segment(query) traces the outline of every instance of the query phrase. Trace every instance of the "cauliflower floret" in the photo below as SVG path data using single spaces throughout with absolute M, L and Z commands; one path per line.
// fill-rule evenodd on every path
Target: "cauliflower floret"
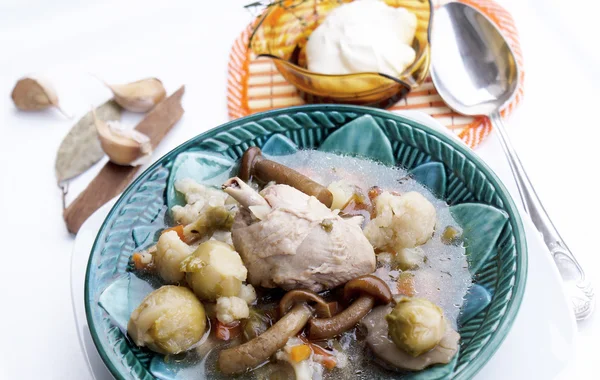
M 177 223 L 185 225 L 189 224 L 193 222 L 197 219 L 204 207 L 204 201 L 198 201 L 193 204 L 188 204 L 184 206 L 174 205 L 171 210 L 174 219 Z
M 369 222 L 365 228 L 364 232 L 367 238 L 376 249 L 398 251 L 404 248 L 412 248 L 423 244 L 429 240 L 433 234 L 436 222 L 436 212 L 434 207 L 424 196 L 417 192 L 409 192 L 399 196 L 393 195 L 388 192 L 384 192 L 375 199 L 376 217 Z
M 296 380 L 318 380 L 322 379 L 323 373 L 323 366 L 313 360 L 315 356 L 312 352 L 309 357 L 298 362 L 292 359 L 290 354 L 293 347 L 306 344 L 302 340 L 294 336 L 289 338 L 284 348 L 278 351 L 275 356 L 279 360 L 288 362 L 294 369 Z
M 168 231 L 160 236 L 157 245 L 157 250 L 154 256 L 154 262 L 158 273 L 165 282 L 173 284 L 182 281 L 185 275 L 180 269 L 181 262 L 193 252 L 192 248 L 190 247 L 180 239 L 176 231 Z
M 247 318 L 249 317 L 249 310 L 248 305 L 246 301 L 240 298 L 231 296 L 233 297 L 221 297 L 217 299 L 216 308 L 216 313 L 217 319 L 221 322 L 225 324 L 229 324 L 236 320 Z
M 188 178 L 184 178 L 176 181 L 174 185 L 176 190 L 184 195 L 187 203 L 192 204 L 200 200 L 205 202 L 214 206 L 223 205 L 228 195 L 222 191 L 199 184 L 192 179 Z
M 185 178 L 176 181 L 174 186 L 176 190 L 184 195 L 188 205 L 182 206 L 177 205 L 172 208 L 173 219 L 181 224 L 189 224 L 195 221 L 203 210 L 207 207 L 214 206 L 221 206 L 225 205 L 228 195 L 223 191 L 202 185 L 189 178 Z
M 377 262 L 377 266 L 387 268 L 388 270 L 391 268 L 394 257 L 395 256 L 391 253 L 387 252 L 381 252 L 376 255 Z
M 393 262 L 396 267 L 404 271 L 414 269 L 423 263 L 425 258 L 425 254 L 424 250 L 420 247 L 416 247 L 412 248 L 403 248 L 397 251 L 396 255 L 394 257 Z
M 211 240 L 215 240 L 223 242 L 232 246 L 234 245 L 232 239 L 232 235 L 230 231 L 228 231 L 218 230 L 213 233 L 210 239 Z
M 253 303 L 256 300 L 257 296 L 256 292 L 254 288 L 251 284 L 245 284 L 247 285 L 242 285 L 242 286 L 238 295 L 238 297 L 244 300 L 249 305 Z

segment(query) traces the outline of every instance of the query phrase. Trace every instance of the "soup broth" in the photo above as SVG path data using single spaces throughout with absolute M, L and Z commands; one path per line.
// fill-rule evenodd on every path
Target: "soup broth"
M 457 328 L 457 320 L 464 297 L 471 283 L 464 247 L 459 243 L 450 244 L 441 237 L 447 227 L 454 227 L 460 235 L 460 228 L 451 215 L 448 205 L 442 200 L 437 199 L 430 191 L 417 182 L 403 169 L 388 167 L 369 160 L 309 150 L 303 150 L 290 155 L 269 158 L 296 170 L 326 186 L 333 182 L 342 180 L 359 187 L 366 194 L 373 185 L 385 191 L 401 193 L 416 191 L 432 203 L 435 208 L 437 219 L 434 236 L 421 246 L 425 255 L 424 261 L 415 269 L 409 271 L 414 278 L 414 295 L 431 301 L 440 306 L 452 327 Z M 321 343 L 342 353 L 337 362 L 346 362 L 342 369 L 324 370 L 320 376 L 324 379 L 354 378 L 367 379 L 398 377 L 399 371 L 388 369 L 374 357 L 364 342 L 365 330 L 359 326 L 348 331 L 341 336 Z M 218 352 L 223 348 L 241 343 L 241 337 L 229 342 L 223 342 L 210 337 L 204 343 L 184 354 L 165 358 L 168 367 L 172 368 L 173 378 L 184 379 L 197 379 L 204 378 L 225 379 L 232 378 L 218 371 L 217 362 Z M 284 379 L 293 378 L 294 372 L 288 363 L 281 361 L 269 362 L 250 372 L 236 377 L 242 379 Z M 396 284 L 403 271 L 392 268 L 386 261 L 378 259 L 375 275 L 386 281 L 394 293 L 398 293 Z M 273 311 L 284 291 L 277 289 L 257 289 L 258 299 L 255 308 Z M 325 297 L 333 297 L 337 290 L 325 292 Z

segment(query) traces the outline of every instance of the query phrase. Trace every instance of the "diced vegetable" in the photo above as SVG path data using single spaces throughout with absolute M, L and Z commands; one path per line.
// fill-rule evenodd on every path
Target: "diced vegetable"
M 397 283 L 397 289 L 400 294 L 411 297 L 415 295 L 416 293 L 414 282 L 414 274 L 409 272 L 402 272 L 399 277 Z
M 302 336 L 299 336 L 300 339 L 308 345 L 314 354 L 314 360 L 322 365 L 326 368 L 330 370 L 334 369 L 337 365 L 337 360 L 334 354 L 317 344 L 311 343 L 309 340 Z
M 395 269 L 406 270 L 416 269 L 418 267 L 422 264 L 424 260 L 425 254 L 424 250 L 420 247 L 415 247 L 413 248 L 403 248 L 398 250 L 394 256 L 393 261 L 393 266 Z
M 132 256 L 132 261 L 134 265 L 134 268 L 139 271 L 147 270 L 151 270 L 154 264 L 153 261 L 152 255 L 149 254 L 144 252 L 137 252 L 139 253 L 134 253 Z
M 380 187 L 376 186 L 372 186 L 368 191 L 368 196 L 371 202 L 375 202 L 374 201 L 383 191 Z
M 334 369 L 336 367 L 337 363 L 336 357 L 331 353 L 326 350 L 320 346 L 315 344 L 311 344 L 311 348 L 315 355 L 315 361 L 320 363 L 326 368 L 330 370 Z
M 441 240 L 443 244 L 450 245 L 457 244 L 460 242 L 461 238 L 461 232 L 456 228 L 452 226 L 447 226 L 444 230 L 441 236 Z
M 167 233 L 167 232 L 171 231 L 175 231 L 179 237 L 182 241 L 185 241 L 184 230 L 184 229 L 183 225 L 177 225 L 177 226 L 165 229 L 166 230 L 163 230 L 161 234 Z
M 299 362 L 309 358 L 312 352 L 311 348 L 306 344 L 301 344 L 303 345 L 298 345 L 291 348 L 290 353 L 290 358 L 295 362 Z
M 237 337 L 242 333 L 242 329 L 239 319 L 229 324 L 225 324 L 215 319 L 215 335 L 217 339 L 224 341 L 228 341 Z
M 355 191 L 356 187 L 348 182 L 342 180 L 333 182 L 328 186 L 328 190 L 332 193 L 333 199 L 331 209 L 338 209 L 340 210 L 344 208 L 346 204 L 350 201 Z

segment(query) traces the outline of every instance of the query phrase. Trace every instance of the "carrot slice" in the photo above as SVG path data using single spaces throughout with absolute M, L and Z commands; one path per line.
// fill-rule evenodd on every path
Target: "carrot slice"
M 293 346 L 290 351 L 290 356 L 291 360 L 295 362 L 299 362 L 307 359 L 310 355 L 312 351 L 310 346 L 306 344 L 302 344 L 302 345 Z
M 307 339 L 303 336 L 300 335 L 299 338 L 308 345 L 314 354 L 314 360 L 322 365 L 329 370 L 334 369 L 337 365 L 337 361 L 334 355 L 324 348 L 317 344 L 312 343 Z
M 145 269 L 145 266 L 143 262 L 142 261 L 142 255 L 139 253 L 134 253 L 132 257 L 132 259 L 134 266 L 136 270 L 141 270 Z

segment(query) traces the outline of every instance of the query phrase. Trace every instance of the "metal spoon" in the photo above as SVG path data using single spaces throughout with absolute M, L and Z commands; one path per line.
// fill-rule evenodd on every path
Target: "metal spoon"
M 513 52 L 493 23 L 477 10 L 464 4 L 455 2 L 446 4 L 435 11 L 432 36 L 432 78 L 438 92 L 449 107 L 464 115 L 487 115 L 498 132 L 502 146 L 514 175 L 525 210 L 542 236 L 555 261 L 562 276 L 573 306 L 575 315 L 578 320 L 584 319 L 591 314 L 594 306 L 594 291 L 592 285 L 586 278 L 583 270 L 557 231 L 543 207 L 507 135 L 499 112 L 501 108 L 514 94 L 518 85 L 518 70 Z

